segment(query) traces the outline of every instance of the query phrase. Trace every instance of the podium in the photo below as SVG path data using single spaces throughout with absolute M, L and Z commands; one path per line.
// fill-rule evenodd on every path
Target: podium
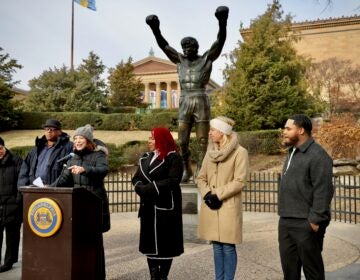
M 30 186 L 19 188 L 23 195 L 23 242 L 22 265 L 22 280 L 39 280 L 98 279 L 101 270 L 102 230 L 102 206 L 100 198 L 84 188 L 42 188 Z

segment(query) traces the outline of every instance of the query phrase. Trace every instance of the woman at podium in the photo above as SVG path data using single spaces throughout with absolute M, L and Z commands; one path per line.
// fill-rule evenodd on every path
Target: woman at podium
M 140 223 L 140 234 L 139 249 L 147 258 L 151 279 L 166 279 L 170 270 L 173 258 L 180 255 L 184 252 L 183 243 L 182 208 L 182 199 L 180 186 L 183 170 L 182 158 L 178 153 L 176 144 L 169 130 L 165 128 L 154 128 L 149 136 L 148 145 L 150 151 L 144 154 L 139 160 L 139 167 L 132 180 L 136 193 L 141 197 L 141 202 L 139 211 Z
M 74 148 L 73 155 L 67 163 L 65 168 L 60 176 L 50 187 L 83 187 L 97 195 L 102 199 L 103 211 L 103 215 L 102 232 L 107 232 L 110 228 L 110 219 L 108 199 L 104 185 L 104 179 L 108 172 L 107 149 L 98 142 L 96 146 L 93 136 L 93 128 L 88 124 L 76 129 L 74 137 Z M 104 253 L 103 240 L 101 237 L 101 252 L 102 274 L 99 279 L 105 279 L 105 260 Z

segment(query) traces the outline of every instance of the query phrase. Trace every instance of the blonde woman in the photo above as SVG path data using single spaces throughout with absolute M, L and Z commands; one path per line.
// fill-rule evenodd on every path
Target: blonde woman
M 201 196 L 203 200 L 200 211 L 198 233 L 200 238 L 210 241 L 213 246 L 215 270 L 215 280 L 227 280 L 234 279 L 237 263 L 236 244 L 242 243 L 242 191 L 246 184 L 249 170 L 249 163 L 247 150 L 239 145 L 237 133 L 233 132 L 234 120 L 221 116 L 210 121 L 209 142 L 207 151 L 197 178 L 197 183 Z

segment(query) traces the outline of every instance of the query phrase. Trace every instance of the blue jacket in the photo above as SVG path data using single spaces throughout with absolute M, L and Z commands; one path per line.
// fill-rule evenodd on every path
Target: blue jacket
M 45 136 L 41 138 L 36 138 L 35 142 L 35 146 L 29 152 L 22 164 L 19 176 L 18 187 L 26 186 L 31 185 L 36 178 L 35 174 L 37 165 L 38 157 L 41 151 L 47 143 Z M 59 138 L 50 157 L 48 165 L 48 170 L 49 178 L 50 182 L 45 183 L 50 184 L 56 180 L 61 173 L 63 167 L 63 163 L 57 163 L 56 161 L 72 152 L 73 148 L 73 143 L 69 139 L 69 135 L 63 132 Z
M 311 138 L 298 148 L 296 150 L 293 156 L 288 171 L 286 168 L 293 148 L 290 148 L 288 157 L 284 165 L 280 185 L 278 212 L 281 217 L 300 218 L 306 218 L 309 222 L 317 224 L 324 221 L 328 221 L 331 219 L 330 206 L 334 191 L 332 182 L 333 174 L 332 170 L 333 164 L 331 157 L 327 154 L 325 150 Z

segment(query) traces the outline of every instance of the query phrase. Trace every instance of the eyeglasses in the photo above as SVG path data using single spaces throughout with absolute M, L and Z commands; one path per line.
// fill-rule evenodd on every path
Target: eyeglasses
M 59 130 L 57 128 L 49 127 L 45 127 L 44 130 L 48 132 L 53 132 Z

